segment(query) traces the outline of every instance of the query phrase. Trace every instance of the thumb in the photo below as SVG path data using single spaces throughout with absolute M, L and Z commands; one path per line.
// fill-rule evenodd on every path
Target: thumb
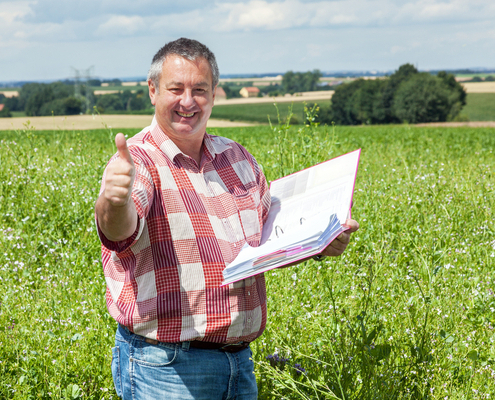
M 128 149 L 127 144 L 125 137 L 122 133 L 118 133 L 115 138 L 115 143 L 120 157 L 128 162 L 133 165 L 134 164 L 132 158 Z
M 358 230 L 359 228 L 359 223 L 356 221 L 351 219 L 347 219 L 344 225 L 348 227 L 347 233 L 352 233 Z

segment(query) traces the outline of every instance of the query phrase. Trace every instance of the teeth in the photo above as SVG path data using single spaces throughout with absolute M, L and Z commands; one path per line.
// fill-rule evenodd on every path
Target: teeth
M 189 113 L 189 114 L 178 112 L 177 113 L 177 114 L 183 117 L 191 117 L 195 114 L 193 113 Z

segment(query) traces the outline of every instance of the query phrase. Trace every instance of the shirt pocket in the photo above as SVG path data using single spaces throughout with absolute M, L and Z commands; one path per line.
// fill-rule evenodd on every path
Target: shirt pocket
M 251 244 L 253 242 L 259 241 L 261 231 L 259 207 L 260 209 L 260 197 L 259 190 L 255 187 L 248 190 L 237 191 L 233 196 L 237 209 L 238 217 L 240 221 L 244 236 L 244 238 L 252 245 L 257 243 Z

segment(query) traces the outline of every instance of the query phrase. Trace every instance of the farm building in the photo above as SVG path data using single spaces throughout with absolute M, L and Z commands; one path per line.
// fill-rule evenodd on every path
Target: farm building
M 226 94 L 223 88 L 219 86 L 218 85 L 215 91 L 215 99 L 218 100 L 226 100 L 227 98 Z
M 260 90 L 256 87 L 244 87 L 238 92 L 240 93 L 242 97 L 246 98 L 251 97 L 257 97 L 260 92 Z

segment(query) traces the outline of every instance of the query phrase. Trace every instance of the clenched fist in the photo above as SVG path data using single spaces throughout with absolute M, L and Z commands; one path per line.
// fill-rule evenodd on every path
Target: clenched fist
M 107 167 L 104 196 L 112 206 L 117 207 L 125 206 L 129 202 L 135 177 L 135 166 L 127 146 L 126 139 L 122 133 L 118 133 L 115 138 L 115 141 L 119 155 L 119 157 Z
M 131 236 L 137 227 L 138 218 L 134 202 L 131 197 L 132 190 L 136 172 L 134 163 L 128 149 L 126 139 L 122 133 L 118 133 L 115 138 L 115 142 L 119 153 L 119 157 L 107 166 L 105 180 L 105 188 L 99 197 L 95 206 L 95 210 L 99 227 L 108 240 L 117 241 L 125 240 Z

